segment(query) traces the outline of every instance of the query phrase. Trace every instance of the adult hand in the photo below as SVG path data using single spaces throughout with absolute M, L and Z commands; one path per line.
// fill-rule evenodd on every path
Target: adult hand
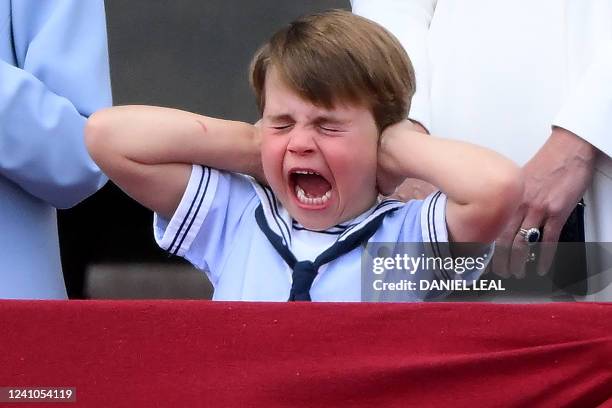
M 531 251 L 523 236 L 519 234 L 520 229 L 540 228 L 542 236 L 541 241 L 548 244 L 542 246 L 536 261 L 538 274 L 543 276 L 550 267 L 562 227 L 584 193 L 592 178 L 596 149 L 575 134 L 563 128 L 554 127 L 550 137 L 530 161 L 523 166 L 522 170 L 525 181 L 525 188 L 522 202 L 502 234 L 496 242 L 496 252 L 492 264 L 493 272 L 503 277 L 513 275 L 519 279 L 525 276 L 525 264 L 532 258 Z

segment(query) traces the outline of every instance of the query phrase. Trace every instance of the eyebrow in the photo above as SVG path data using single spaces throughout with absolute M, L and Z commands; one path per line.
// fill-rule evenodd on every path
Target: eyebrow
M 321 115 L 323 116 L 318 116 L 313 122 L 317 124 L 322 124 L 341 125 L 347 125 L 351 122 L 350 121 L 341 119 L 333 116 L 329 116 Z
M 312 121 L 313 123 L 318 124 L 324 123 L 340 125 L 345 125 L 350 123 L 350 121 L 335 117 L 331 115 L 317 115 Z M 294 118 L 289 114 L 279 114 L 277 115 L 267 115 L 266 118 L 271 121 L 275 122 L 279 122 L 294 121 Z
M 293 121 L 293 117 L 289 114 L 280 114 L 278 115 L 268 115 L 264 116 L 269 120 L 275 122 L 280 122 Z

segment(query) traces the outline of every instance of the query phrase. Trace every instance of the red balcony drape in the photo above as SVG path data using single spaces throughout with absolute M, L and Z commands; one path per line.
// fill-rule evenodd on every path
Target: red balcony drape
M 193 301 L 0 301 L 0 387 L 71 386 L 77 389 L 77 403 L 52 406 L 123 407 L 276 407 L 435 407 L 581 407 L 612 406 L 612 304 L 581 303 L 519 304 L 449 303 L 406 304 L 260 303 Z

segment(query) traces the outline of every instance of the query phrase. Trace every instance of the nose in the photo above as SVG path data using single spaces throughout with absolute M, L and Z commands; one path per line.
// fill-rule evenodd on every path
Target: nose
M 311 130 L 307 128 L 303 127 L 299 127 L 294 129 L 291 133 L 287 148 L 291 152 L 300 155 L 308 154 L 314 152 L 315 148 L 315 144 Z

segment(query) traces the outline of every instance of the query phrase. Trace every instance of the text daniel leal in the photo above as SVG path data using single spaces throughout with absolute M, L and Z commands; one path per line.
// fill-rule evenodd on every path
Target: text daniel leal
M 493 290 L 504 291 L 506 290 L 501 280 L 488 280 L 484 279 L 480 280 L 431 280 L 421 279 L 416 282 L 404 279 L 397 282 L 385 282 L 379 279 L 373 281 L 373 289 L 377 291 L 410 291 L 417 290 L 472 291 L 484 291 Z

